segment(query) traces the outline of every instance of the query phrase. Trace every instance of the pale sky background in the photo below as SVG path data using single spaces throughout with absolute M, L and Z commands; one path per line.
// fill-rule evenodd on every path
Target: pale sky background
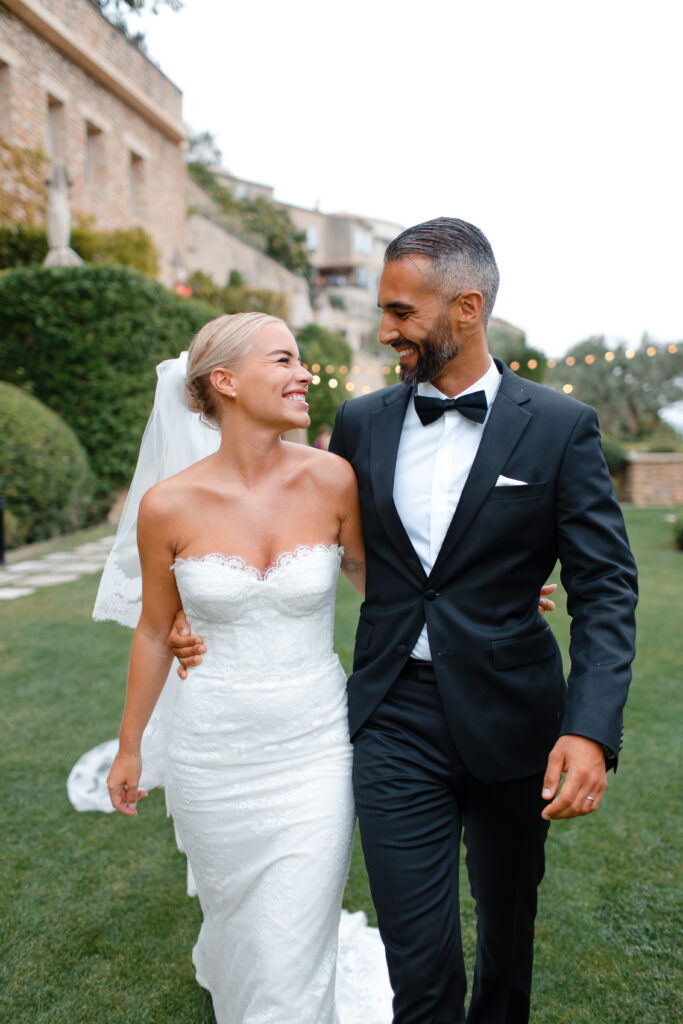
M 638 344 L 644 330 L 660 342 L 683 339 L 682 67 L 683 5 L 680 0 L 479 0 L 344 0 L 343 4 L 316 0 L 185 0 L 184 10 L 130 18 L 131 28 L 143 27 L 150 54 L 184 93 L 184 118 L 193 130 L 211 130 L 221 147 L 224 165 L 235 175 L 276 186 L 276 198 L 293 204 L 384 218 L 405 226 L 442 214 L 475 222 L 490 237 L 503 279 L 494 313 L 527 330 L 528 343 L 555 357 L 593 333 Z

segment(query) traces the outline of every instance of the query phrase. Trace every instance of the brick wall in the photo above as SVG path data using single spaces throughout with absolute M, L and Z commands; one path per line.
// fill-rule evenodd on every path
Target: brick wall
M 638 507 L 660 507 L 683 506 L 683 453 L 642 453 L 630 452 L 629 463 L 620 476 L 619 485 L 619 496 L 621 501 L 634 504 Z
M 0 7 L 0 85 L 2 89 L 0 133 L 13 145 L 45 151 L 64 160 L 74 182 L 70 195 L 73 221 L 89 217 L 96 227 L 108 229 L 142 226 L 151 236 L 160 254 L 160 278 L 167 284 L 173 283 L 172 259 L 175 248 L 185 249 L 185 205 L 186 171 L 183 155 L 182 94 L 170 80 L 100 14 L 90 0 L 5 0 Z

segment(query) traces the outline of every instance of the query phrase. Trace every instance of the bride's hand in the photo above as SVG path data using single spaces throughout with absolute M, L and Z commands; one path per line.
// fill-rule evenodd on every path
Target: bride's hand
M 546 584 L 541 589 L 541 595 L 539 599 L 539 612 L 543 617 L 547 611 L 554 611 L 556 607 L 555 602 L 546 597 L 545 595 L 552 594 L 557 588 L 557 584 Z
M 202 637 L 193 635 L 183 609 L 181 608 L 176 615 L 170 632 L 166 640 L 167 645 L 180 663 L 177 673 L 183 679 L 187 678 L 187 669 L 202 662 L 201 655 L 206 652 Z
M 142 765 L 141 756 L 136 754 L 123 754 L 119 752 L 114 759 L 107 781 L 107 785 L 112 804 L 117 811 L 129 815 L 137 815 L 136 803 L 147 795 L 146 791 L 138 788 Z

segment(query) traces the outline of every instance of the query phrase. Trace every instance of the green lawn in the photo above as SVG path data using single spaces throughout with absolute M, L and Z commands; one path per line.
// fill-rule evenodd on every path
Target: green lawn
M 160 792 L 146 799 L 138 819 L 72 812 L 65 795 L 65 778 L 81 751 L 117 733 L 130 632 L 113 624 L 93 624 L 88 617 L 97 583 L 91 576 L 0 606 L 3 739 L 0 748 L 2 800 L 0 1020 L 13 1024 L 134 1024 L 141 1022 L 211 1024 L 210 998 L 194 983 L 189 955 L 199 924 L 198 904 L 184 895 L 185 862 L 176 849 Z M 598 814 L 579 821 L 553 824 L 547 848 L 549 869 L 541 891 L 532 1020 L 537 1024 L 670 1024 L 679 1019 L 680 962 L 675 958 L 682 932 L 680 860 L 681 747 L 679 714 L 683 637 L 680 624 L 683 554 L 674 550 L 663 510 L 627 511 L 627 521 L 640 570 L 639 647 L 619 772 L 611 782 Z M 339 591 L 337 647 L 348 669 L 358 602 L 343 580 Z M 347 907 L 372 913 L 361 857 L 357 850 L 347 891 Z M 467 905 L 463 917 L 466 950 L 470 960 L 474 941 L 473 911 Z M 564 646 L 569 625 L 562 610 L 550 620 Z

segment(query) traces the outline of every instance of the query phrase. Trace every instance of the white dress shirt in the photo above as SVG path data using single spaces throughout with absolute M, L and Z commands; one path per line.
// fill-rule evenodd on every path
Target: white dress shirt
M 430 573 L 440 550 L 477 452 L 485 425 L 470 420 L 456 410 L 447 411 L 439 419 L 423 427 L 411 399 L 407 408 L 398 449 L 394 481 L 393 497 L 396 508 L 412 544 L 421 561 L 426 573 Z M 417 393 L 427 397 L 455 397 L 481 390 L 485 392 L 488 404 L 487 419 L 502 378 L 492 359 L 489 369 L 479 380 L 455 396 L 446 396 L 430 383 L 422 383 L 417 386 Z M 411 654 L 416 659 L 431 661 L 426 623 Z

